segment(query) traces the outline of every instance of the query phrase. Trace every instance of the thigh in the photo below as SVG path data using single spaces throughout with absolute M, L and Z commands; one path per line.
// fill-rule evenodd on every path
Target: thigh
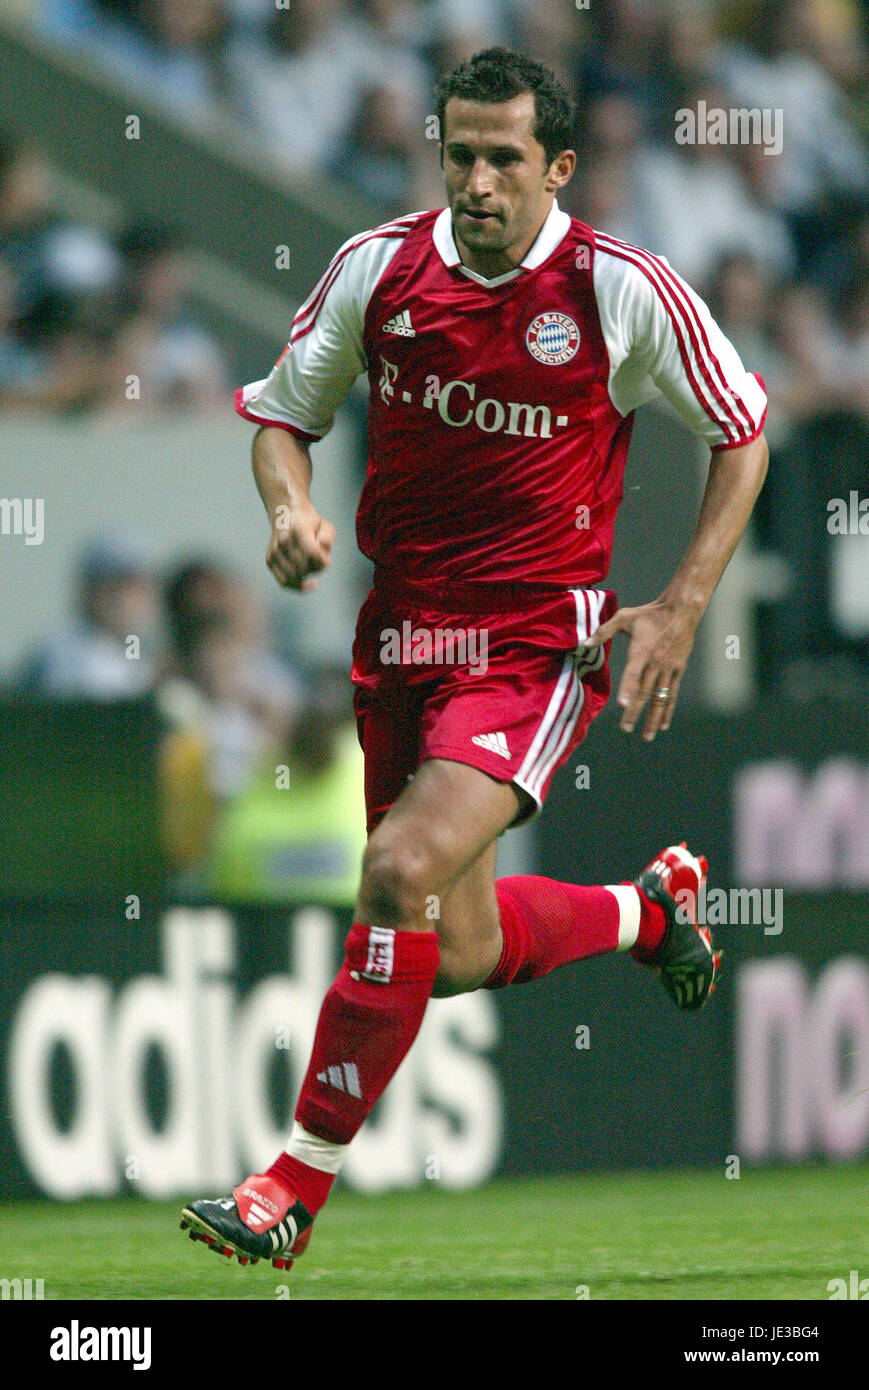
M 369 848 L 376 849 L 399 844 L 424 864 L 425 879 L 433 894 L 445 897 L 484 851 L 491 846 L 516 817 L 522 796 L 511 784 L 494 778 L 475 767 L 446 759 L 430 758 L 420 764 L 410 780 L 369 837 Z
M 404 790 L 417 765 L 419 753 L 420 724 L 422 712 L 422 692 L 395 687 L 382 691 L 372 692 L 366 689 L 357 689 L 353 696 L 359 741 L 364 753 L 364 780 L 367 829 L 369 836 Z

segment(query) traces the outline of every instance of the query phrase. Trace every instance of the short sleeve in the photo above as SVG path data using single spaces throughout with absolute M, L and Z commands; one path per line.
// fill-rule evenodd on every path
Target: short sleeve
M 718 326 L 704 301 L 673 270 L 665 258 L 597 233 L 594 278 L 601 323 L 610 358 L 609 396 L 622 415 L 661 395 L 667 399 L 687 425 L 714 450 L 739 447 L 750 442 L 762 432 L 768 398 L 761 377 L 745 369 L 738 353 Z
M 235 408 L 240 415 L 256 424 L 280 426 L 306 441 L 316 441 L 331 430 L 335 412 L 358 377 L 366 368 L 363 335 L 366 307 L 374 289 L 407 232 L 406 225 L 400 232 L 381 228 L 352 239 L 342 246 L 293 321 L 290 339 L 267 378 L 239 388 L 235 396 Z

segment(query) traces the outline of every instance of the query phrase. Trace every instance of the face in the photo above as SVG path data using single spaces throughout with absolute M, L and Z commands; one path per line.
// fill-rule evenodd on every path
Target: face
M 0 189 L 0 225 L 5 224 L 15 226 L 26 223 L 46 206 L 47 194 L 47 177 L 45 168 L 38 159 L 23 152 L 9 169 Z
M 149 576 L 136 574 L 98 582 L 90 589 L 91 610 L 97 623 L 118 638 L 124 638 L 127 634 L 148 632 L 155 626 L 157 615 L 157 592 L 155 583 Z
M 489 278 L 517 267 L 534 241 L 551 208 L 556 193 L 572 176 L 576 162 L 575 152 L 566 149 L 549 165 L 542 145 L 534 138 L 535 106 L 533 93 L 524 93 L 503 103 L 489 104 L 453 97 L 445 105 L 442 160 L 456 243 L 464 265 Z
M 172 251 L 164 251 L 152 259 L 141 273 L 140 286 L 144 303 L 149 310 L 158 314 L 166 314 L 176 309 L 183 295 L 184 285 L 184 273 L 180 255 Z
M 216 702 L 228 704 L 244 703 L 246 699 L 244 676 L 246 652 L 229 631 L 217 631 L 202 638 L 197 646 L 193 662 L 193 678 L 200 689 Z
M 767 311 L 767 292 L 765 279 L 761 267 L 745 262 L 738 262 L 731 266 L 725 278 L 723 289 L 723 297 L 728 315 L 731 319 L 743 324 L 762 325 Z
M 221 18 L 221 8 L 219 0 L 152 0 L 151 8 L 155 22 L 162 36 L 168 43 L 194 47 L 203 41 L 207 41 L 219 27 Z

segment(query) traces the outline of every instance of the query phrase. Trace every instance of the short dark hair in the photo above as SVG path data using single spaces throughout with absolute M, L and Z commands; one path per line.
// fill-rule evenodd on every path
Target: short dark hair
M 492 47 L 477 53 L 441 78 L 435 90 L 439 128 L 443 141 L 445 108 L 451 97 L 492 104 L 508 101 L 526 92 L 532 93 L 535 100 L 534 137 L 544 148 L 547 165 L 564 149 L 570 147 L 574 132 L 575 110 L 574 102 L 551 70 L 542 63 L 502 47 Z

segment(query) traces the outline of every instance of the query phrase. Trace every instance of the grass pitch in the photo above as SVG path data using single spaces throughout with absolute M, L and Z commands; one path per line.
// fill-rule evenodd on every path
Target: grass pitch
M 181 1202 L 157 1203 L 134 1199 L 80 1202 L 69 1206 L 40 1201 L 7 1204 L 0 1215 L 3 1276 L 44 1279 L 45 1299 L 275 1300 L 575 1300 L 582 1285 L 596 1300 L 828 1300 L 827 1282 L 855 1270 L 869 1276 L 869 1236 L 866 1222 L 869 1166 L 865 1165 L 748 1171 L 729 1181 L 722 1172 L 637 1173 L 505 1180 L 465 1194 L 445 1191 L 432 1184 L 422 1191 L 370 1197 L 339 1191 L 319 1216 L 309 1250 L 288 1275 L 262 1262 L 253 1269 L 238 1266 L 189 1241 L 178 1227 Z

